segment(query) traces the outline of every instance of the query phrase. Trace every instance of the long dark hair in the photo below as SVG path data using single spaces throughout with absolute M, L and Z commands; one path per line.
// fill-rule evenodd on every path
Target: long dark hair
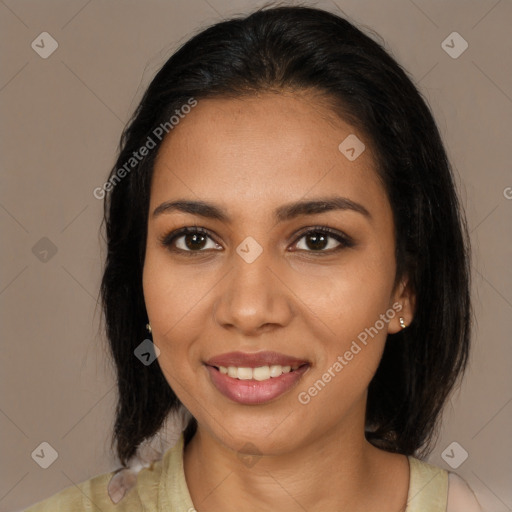
M 109 345 L 117 371 L 118 401 L 112 443 L 123 466 L 142 442 L 157 433 L 166 416 L 180 403 L 157 364 L 143 365 L 134 355 L 134 350 L 146 337 L 147 315 L 143 296 L 142 275 L 145 254 L 150 186 L 154 162 L 162 137 L 157 127 L 173 128 L 170 118 L 185 105 L 212 96 L 237 97 L 268 91 L 316 91 L 331 101 L 333 111 L 365 134 L 377 156 L 377 170 L 387 192 L 395 220 L 397 282 L 406 274 L 417 299 L 414 319 L 406 329 L 389 337 L 379 368 L 368 388 L 366 437 L 371 443 L 389 451 L 418 456 L 427 454 L 437 431 L 438 419 L 448 395 L 465 369 L 469 353 L 471 320 L 469 245 L 466 223 L 455 189 L 451 168 L 437 128 L 426 102 L 400 65 L 376 42 L 347 20 L 323 10 L 306 7 L 265 7 L 245 17 L 237 17 L 215 24 L 192 37 L 170 57 L 151 82 L 121 138 L 118 158 L 105 188 L 104 218 L 108 251 L 101 287 L 101 293 Z M 136 161 L 130 159 L 151 139 L 153 148 Z

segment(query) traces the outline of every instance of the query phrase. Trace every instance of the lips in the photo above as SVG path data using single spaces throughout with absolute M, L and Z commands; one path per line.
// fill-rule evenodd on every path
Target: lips
M 264 351 L 262 352 L 254 353 L 232 352 L 216 356 L 205 362 L 206 365 L 216 367 L 239 367 L 254 368 L 275 365 L 297 367 L 308 363 L 308 361 L 294 357 L 270 351 Z
M 294 388 L 310 367 L 310 363 L 305 360 L 275 352 L 267 352 L 252 353 L 232 352 L 213 357 L 205 363 L 212 384 L 220 393 L 232 401 L 243 405 L 258 405 L 272 401 Z

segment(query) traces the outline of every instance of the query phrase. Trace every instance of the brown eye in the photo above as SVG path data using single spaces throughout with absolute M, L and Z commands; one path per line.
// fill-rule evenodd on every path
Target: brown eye
M 191 233 L 193 234 L 187 234 L 178 238 L 183 238 L 184 244 L 188 249 L 192 250 L 196 250 L 204 248 L 205 242 L 207 238 L 204 234 Z
M 308 231 L 300 236 L 299 241 L 303 239 L 305 240 L 304 247 L 298 247 L 299 250 L 303 250 L 307 252 L 328 253 L 341 249 L 345 247 L 350 247 L 354 245 L 353 241 L 350 238 L 343 234 L 325 227 L 319 227 Z
M 203 228 L 188 228 L 188 227 L 170 233 L 161 239 L 161 243 L 172 251 L 186 253 L 196 253 L 205 252 L 206 249 L 217 249 L 221 247 L 215 242 L 214 242 L 209 233 Z M 212 244 L 208 248 L 208 241 Z
M 325 249 L 328 244 L 329 240 L 329 236 L 322 233 L 310 233 L 305 236 L 306 244 L 310 249 L 315 250 L 320 250 Z
M 209 232 L 203 228 L 192 228 L 186 227 L 170 233 L 164 236 L 160 239 L 161 243 L 171 251 L 189 255 L 198 254 L 212 250 L 222 250 L 221 246 L 215 242 Z M 309 230 L 301 235 L 295 245 L 298 246 L 300 241 L 304 239 L 305 241 L 304 247 L 296 247 L 301 251 L 315 253 L 319 255 L 331 253 L 344 248 L 354 246 L 353 240 L 349 237 L 335 230 L 325 227 L 319 227 Z

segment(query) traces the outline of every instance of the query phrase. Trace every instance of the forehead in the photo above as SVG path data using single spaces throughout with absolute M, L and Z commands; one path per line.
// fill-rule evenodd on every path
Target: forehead
M 312 196 L 323 196 L 335 193 L 369 204 L 373 209 L 386 208 L 387 199 L 376 172 L 370 141 L 361 133 L 338 117 L 323 104 L 310 95 L 270 94 L 233 99 L 221 98 L 199 100 L 197 106 L 176 125 L 162 143 L 155 164 L 151 193 L 151 205 L 183 196 L 244 208 L 278 204 Z M 346 140 L 356 143 L 355 150 L 366 149 L 354 160 L 350 160 L 338 147 Z

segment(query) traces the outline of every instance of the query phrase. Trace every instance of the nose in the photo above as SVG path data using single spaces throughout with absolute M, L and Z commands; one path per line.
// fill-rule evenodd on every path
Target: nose
M 283 278 L 283 273 L 278 270 L 279 265 L 274 261 L 268 251 L 264 250 L 257 259 L 249 263 L 237 254 L 233 254 L 233 266 L 224 280 L 224 284 L 218 291 L 218 297 L 214 305 L 214 318 L 217 323 L 224 328 L 236 331 L 245 336 L 255 336 L 261 333 L 288 325 L 293 317 L 293 294 Z

